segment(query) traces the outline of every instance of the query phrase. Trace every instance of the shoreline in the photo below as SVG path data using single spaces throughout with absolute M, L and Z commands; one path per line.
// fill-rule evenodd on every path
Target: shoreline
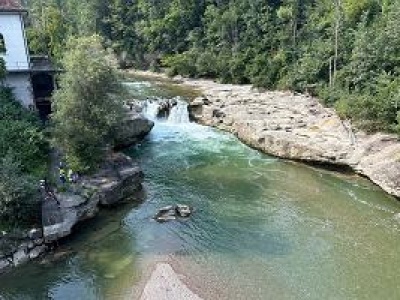
M 250 85 L 221 84 L 209 79 L 192 79 L 179 76 L 170 79 L 166 74 L 148 71 L 126 70 L 127 74 L 135 76 L 169 82 L 176 85 L 192 88 L 203 95 L 191 101 L 189 108 L 192 119 L 199 123 L 233 133 L 242 142 L 266 154 L 285 159 L 319 167 L 332 167 L 340 169 L 344 168 L 368 179 L 377 185 L 390 195 L 400 200 L 400 141 L 396 135 L 383 133 L 368 134 L 353 128 L 350 121 L 340 119 L 334 109 L 325 107 L 320 103 L 318 99 L 307 95 L 297 94 L 287 91 L 259 91 Z
M 186 283 L 181 280 L 182 275 L 177 273 L 171 265 L 170 263 L 164 262 L 158 262 L 155 266 L 140 295 L 140 300 L 164 300 L 173 299 L 180 300 L 178 299 L 187 300 L 202 300 L 202 298 L 193 291 Z
M 40 258 L 50 252 L 54 244 L 74 233 L 77 225 L 95 217 L 103 207 L 111 207 L 127 201 L 138 201 L 142 192 L 142 186 L 144 174 L 138 163 L 123 153 L 117 150 L 123 149 L 137 143 L 152 130 L 154 123 L 148 120 L 135 111 L 127 110 L 126 119 L 121 122 L 121 128 L 117 137 L 117 144 L 111 149 L 98 169 L 94 174 L 82 176 L 76 184 L 66 190 L 53 194 L 51 198 L 42 190 L 41 215 L 41 222 L 40 227 L 15 233 L 0 232 L 0 275 L 14 268 Z

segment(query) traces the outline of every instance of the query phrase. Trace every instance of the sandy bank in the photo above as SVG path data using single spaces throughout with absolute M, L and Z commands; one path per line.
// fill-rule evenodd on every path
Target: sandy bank
M 147 283 L 140 298 L 142 300 L 200 300 L 202 299 L 193 292 L 180 280 L 179 276 L 168 263 L 160 263 L 156 265 L 155 269 L 152 273 L 150 278 Z

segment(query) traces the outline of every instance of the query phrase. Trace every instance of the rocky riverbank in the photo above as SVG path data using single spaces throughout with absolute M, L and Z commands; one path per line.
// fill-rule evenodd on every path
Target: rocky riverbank
M 144 175 L 139 165 L 129 157 L 119 152 L 111 151 L 108 156 L 95 174 L 80 178 L 79 182 L 73 185 L 63 192 L 55 192 L 53 197 L 43 197 L 42 208 L 42 228 L 8 233 L 0 233 L 0 272 L 22 264 L 35 259 L 48 251 L 52 243 L 71 234 L 75 225 L 96 216 L 100 208 L 115 205 L 125 200 L 135 200 L 142 186 Z M 120 149 L 138 142 L 151 131 L 154 124 L 142 116 L 139 109 L 135 108 L 128 111 L 126 119 L 122 121 L 115 148 Z
M 192 87 L 200 91 L 202 96 L 193 100 L 189 106 L 192 119 L 200 123 L 222 129 L 234 133 L 241 140 L 247 144 L 265 153 L 283 158 L 319 164 L 333 165 L 345 168 L 350 168 L 357 173 L 367 177 L 393 196 L 400 197 L 400 142 L 398 136 L 381 133 L 369 135 L 352 127 L 351 122 L 341 120 L 333 109 L 324 107 L 317 99 L 309 96 L 279 91 L 259 91 L 248 85 L 239 85 L 221 84 L 208 80 L 194 80 L 176 77 L 174 83 Z M 165 76 L 148 72 L 134 72 L 137 75 L 166 78 Z
M 391 195 L 400 197 L 400 144 L 398 136 L 380 133 L 370 135 L 354 129 L 349 121 L 344 121 L 340 119 L 333 109 L 323 107 L 316 98 L 305 95 L 296 95 L 290 92 L 260 92 L 248 86 L 225 85 L 204 81 L 188 82 L 203 90 L 203 96 L 194 100 L 190 105 L 191 114 L 193 119 L 201 123 L 229 131 L 237 135 L 244 142 L 261 151 L 278 157 L 315 163 L 350 167 L 354 171 L 369 178 Z

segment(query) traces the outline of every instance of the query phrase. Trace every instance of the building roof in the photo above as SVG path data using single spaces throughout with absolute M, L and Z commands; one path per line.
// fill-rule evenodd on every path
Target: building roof
M 26 11 L 19 0 L 0 0 L 0 12 L 22 12 Z

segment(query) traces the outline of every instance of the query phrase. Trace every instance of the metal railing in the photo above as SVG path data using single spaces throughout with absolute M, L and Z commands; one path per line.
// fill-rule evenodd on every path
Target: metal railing
M 29 70 L 30 68 L 30 64 L 27 62 L 21 62 L 17 61 L 7 62 L 6 60 L 6 67 L 7 71 L 14 71 Z

